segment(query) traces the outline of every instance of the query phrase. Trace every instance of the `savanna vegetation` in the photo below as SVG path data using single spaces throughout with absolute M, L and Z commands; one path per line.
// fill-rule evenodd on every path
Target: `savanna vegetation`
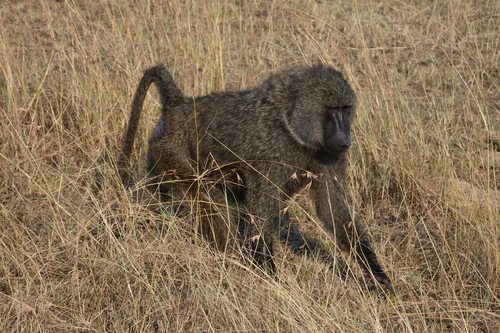
M 471 1 L 323 1 L 157 0 L 141 1 L 95 0 L 5 0 L 0 3 L 0 332 L 489 332 L 500 332 L 500 6 L 497 0 Z M 187 95 L 200 95 L 215 91 L 253 87 L 273 72 L 298 65 L 322 63 L 333 65 L 344 73 L 358 94 L 359 102 L 349 169 L 354 209 L 370 231 L 373 244 L 397 291 L 393 295 L 365 280 L 356 262 L 345 253 L 341 253 L 319 228 L 306 192 L 298 196 L 290 208 L 305 234 L 313 235 L 335 255 L 334 269 L 322 261 L 294 256 L 281 246 L 276 253 L 279 280 L 269 278 L 236 256 L 215 251 L 194 233 L 191 220 L 154 213 L 135 200 L 132 191 L 123 187 L 113 166 L 128 116 L 132 97 L 143 70 L 159 62 L 164 63 Z M 153 91 L 147 101 L 133 159 L 139 173 L 149 136 L 159 115 L 158 101 Z

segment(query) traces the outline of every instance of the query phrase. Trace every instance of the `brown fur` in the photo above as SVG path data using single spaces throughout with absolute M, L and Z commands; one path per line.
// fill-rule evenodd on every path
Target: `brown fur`
M 356 96 L 342 74 L 330 67 L 322 65 L 298 68 L 276 74 L 254 89 L 242 91 L 214 93 L 196 98 L 185 98 L 166 69 L 161 64 L 146 71 L 134 97 L 130 121 L 119 164 L 122 177 L 127 179 L 124 170 L 127 166 L 145 95 L 152 81 L 158 85 L 162 102 L 162 115 L 149 142 L 148 166 L 152 180 L 150 187 L 153 192 L 161 194 L 165 200 L 180 200 L 187 193 L 202 193 L 219 207 L 230 207 L 226 212 L 218 211 L 210 229 L 214 235 L 221 233 L 224 239 L 230 237 L 228 230 L 236 230 L 258 263 L 276 271 L 272 257 L 273 235 L 285 226 L 299 244 L 305 242 L 289 225 L 287 214 L 282 214 L 289 198 L 306 186 L 310 187 L 316 206 L 317 215 L 326 230 L 335 236 L 341 249 L 354 253 L 362 267 L 392 291 L 392 284 L 380 266 L 361 222 L 353 218 L 347 205 L 346 178 L 347 149 L 350 144 L 350 124 L 355 114 Z M 222 224 L 223 228 L 213 227 L 213 223 Z M 198 180 L 197 185 L 193 185 L 193 180 Z

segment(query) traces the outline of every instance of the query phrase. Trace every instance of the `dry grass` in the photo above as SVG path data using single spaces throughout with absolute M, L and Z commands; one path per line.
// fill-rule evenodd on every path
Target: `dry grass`
M 0 4 L 0 322 L 0 331 L 25 332 L 107 331 L 130 332 L 253 332 L 500 332 L 500 42 L 498 1 L 386 1 L 358 0 L 352 3 L 336 1 L 162 1 L 6 0 Z M 352 183 L 357 210 L 370 229 L 375 246 L 398 291 L 389 296 L 378 288 L 367 293 L 357 279 L 341 279 L 319 262 L 279 253 L 279 283 L 264 277 L 238 259 L 218 253 L 194 239 L 182 222 L 157 216 L 130 200 L 111 167 L 100 157 L 115 154 L 126 121 L 132 94 L 144 68 L 163 61 L 187 94 L 199 95 L 212 91 L 254 86 L 271 72 L 300 64 L 327 62 L 345 72 L 359 95 L 360 105 L 355 129 L 356 145 L 352 151 Z M 159 112 L 146 112 L 139 136 L 141 150 Z M 106 176 L 100 191 L 94 187 L 96 171 Z M 357 264 L 347 261 L 359 277 Z

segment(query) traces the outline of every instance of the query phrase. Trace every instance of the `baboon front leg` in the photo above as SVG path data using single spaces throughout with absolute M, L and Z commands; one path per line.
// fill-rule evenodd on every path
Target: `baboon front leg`
M 260 231 L 258 235 L 248 238 L 245 243 L 245 246 L 248 250 L 250 255 L 258 266 L 265 270 L 267 269 L 269 274 L 272 276 L 276 275 L 276 268 L 273 257 L 273 244 L 272 235 L 265 231 Z
M 293 222 L 289 212 L 285 212 L 280 220 L 278 220 L 275 226 L 280 238 L 280 242 L 292 250 L 294 254 L 301 255 L 305 255 L 314 259 L 318 259 L 324 263 L 331 266 L 340 259 L 335 260 L 333 252 L 326 248 L 315 238 L 304 236 L 299 229 L 296 223 Z M 340 273 L 344 275 L 344 272 Z
M 368 274 L 372 274 L 379 283 L 384 284 L 393 293 L 394 289 L 390 280 L 381 267 L 379 263 L 376 255 L 372 248 L 364 227 L 361 222 L 351 216 L 347 203 L 347 198 L 342 183 L 332 179 L 313 182 L 313 190 L 315 197 L 317 214 L 324 226 L 337 240 L 342 250 L 353 253 L 361 266 Z
M 296 225 L 293 223 L 289 212 L 284 212 L 279 219 L 276 219 L 275 228 L 280 238 L 280 242 L 290 248 L 294 253 L 301 254 L 308 252 L 310 252 L 309 245 L 306 240 L 300 232 Z

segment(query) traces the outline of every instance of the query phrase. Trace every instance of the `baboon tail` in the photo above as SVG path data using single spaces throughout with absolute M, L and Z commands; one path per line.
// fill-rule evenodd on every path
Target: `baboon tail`
M 127 130 L 124 137 L 121 153 L 118 160 L 118 169 L 121 179 L 124 184 L 127 182 L 129 175 L 127 170 L 129 165 L 129 161 L 132 150 L 136 132 L 138 127 L 141 113 L 146 95 L 151 84 L 155 82 L 159 93 L 162 105 L 162 114 L 166 115 L 167 110 L 175 106 L 185 102 L 185 98 L 169 72 L 161 63 L 146 70 L 137 88 L 132 104 L 131 112 Z
M 155 83 L 159 92 L 160 97 L 162 105 L 162 113 L 164 116 L 168 109 L 184 103 L 186 100 L 182 92 L 175 82 L 169 71 L 161 64 L 158 65 L 149 69 L 145 72 L 144 76 L 150 76 Z

